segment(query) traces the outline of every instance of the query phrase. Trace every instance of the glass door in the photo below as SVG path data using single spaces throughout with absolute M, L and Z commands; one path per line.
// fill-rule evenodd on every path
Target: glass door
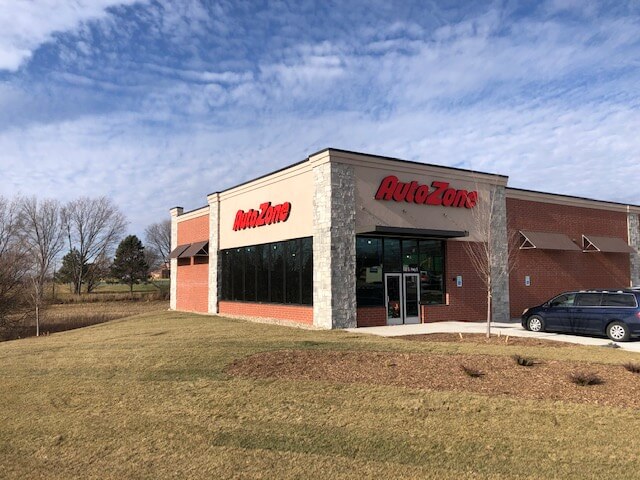
M 408 274 L 404 274 L 403 297 L 404 303 L 403 307 L 404 317 L 404 323 L 409 324 L 415 324 L 420 323 L 420 283 L 419 274 L 410 273 Z
M 387 325 L 399 325 L 403 323 L 403 301 L 401 275 L 402 274 L 397 273 L 393 274 L 385 274 L 385 288 L 386 298 L 385 303 L 387 315 Z

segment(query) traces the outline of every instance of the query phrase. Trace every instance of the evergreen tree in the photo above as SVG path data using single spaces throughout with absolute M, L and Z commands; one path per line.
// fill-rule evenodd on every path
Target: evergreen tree
M 81 294 L 81 286 L 80 282 L 82 277 L 81 272 L 86 275 L 88 267 L 86 264 L 81 266 L 81 260 L 79 251 L 74 248 L 62 258 L 62 264 L 55 275 L 55 280 L 64 283 L 69 283 L 72 287 L 73 294 Z
M 133 295 L 133 285 L 147 278 L 149 268 L 145 256 L 144 247 L 136 235 L 129 235 L 122 241 L 117 248 L 115 258 L 111 268 L 111 274 L 116 278 L 129 285 L 131 297 Z

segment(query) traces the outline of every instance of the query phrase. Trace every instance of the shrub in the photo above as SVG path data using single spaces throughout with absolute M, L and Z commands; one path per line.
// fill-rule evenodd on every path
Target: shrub
M 590 372 L 575 372 L 569 375 L 570 381 L 575 384 L 581 386 L 586 386 L 603 384 L 604 382 L 597 374 Z
M 483 372 L 474 368 L 463 365 L 461 365 L 461 368 L 464 373 L 468 376 L 474 378 L 479 378 L 485 375 Z
M 522 357 L 519 355 L 514 355 L 513 357 L 517 364 L 521 366 L 528 367 L 530 367 L 534 365 L 534 360 L 530 358 Z

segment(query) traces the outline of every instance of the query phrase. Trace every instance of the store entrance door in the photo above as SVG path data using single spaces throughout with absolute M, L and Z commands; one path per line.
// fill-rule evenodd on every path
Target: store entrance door
M 387 315 L 387 325 L 395 325 L 420 323 L 420 281 L 418 273 L 390 273 L 385 275 L 385 303 Z

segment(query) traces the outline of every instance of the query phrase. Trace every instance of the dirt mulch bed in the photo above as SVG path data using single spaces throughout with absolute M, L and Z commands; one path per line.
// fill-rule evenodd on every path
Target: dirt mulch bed
M 490 395 L 504 395 L 528 399 L 554 400 L 640 409 L 640 375 L 629 372 L 621 365 L 610 365 L 553 361 L 538 362 L 529 367 L 519 366 L 512 357 L 480 355 L 452 355 L 373 352 L 291 351 L 277 351 L 260 353 L 235 362 L 228 367 L 228 374 L 242 377 L 316 380 L 343 383 L 361 383 L 381 385 L 389 385 L 432 390 L 469 392 Z M 569 376 L 576 373 L 594 374 L 602 380 L 603 384 L 582 386 L 572 383 Z M 463 367 L 480 372 L 480 376 L 472 377 L 465 373 Z
M 456 333 L 435 333 L 433 334 L 428 334 L 397 336 L 391 338 L 415 341 L 423 341 L 457 343 L 467 343 L 488 345 L 513 346 L 552 347 L 560 348 L 565 347 L 575 346 L 575 344 L 565 342 L 524 337 L 510 336 L 492 334 L 488 339 L 485 334 L 467 333 L 461 335 Z

